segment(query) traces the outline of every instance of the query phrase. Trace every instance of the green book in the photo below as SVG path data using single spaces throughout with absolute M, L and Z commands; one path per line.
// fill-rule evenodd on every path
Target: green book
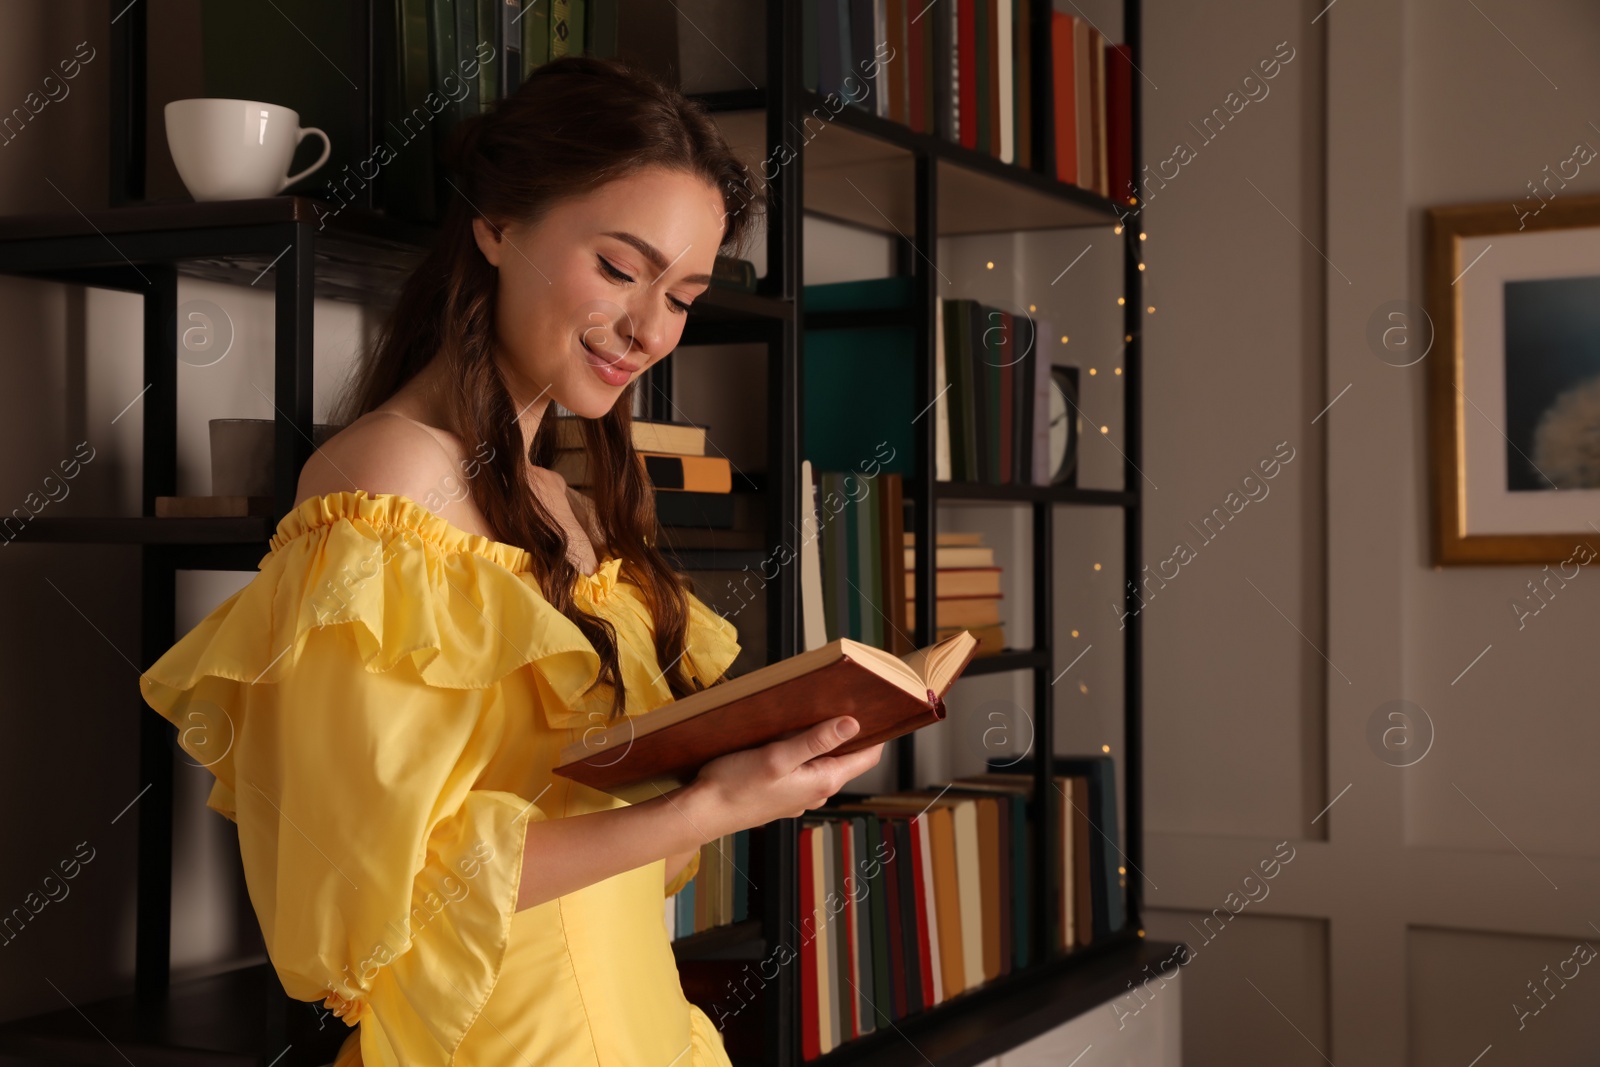
M 835 513 L 828 500 L 840 498 L 838 473 L 830 471 L 818 473 L 818 501 L 822 525 L 818 533 L 824 580 L 824 613 L 827 635 L 830 642 L 846 635 L 841 621 L 839 588 L 844 585 L 841 576 L 845 555 L 842 534 L 846 521 L 841 510 Z
M 869 856 L 867 836 L 867 815 L 856 814 L 850 817 L 855 865 L 852 872 L 852 881 L 847 890 L 858 902 L 857 915 L 857 940 L 863 946 L 871 944 L 871 908 L 858 907 L 863 890 L 861 883 L 876 856 Z M 876 1027 L 871 1010 L 860 1011 L 859 1028 L 863 1034 L 874 1032 Z M 866 990 L 859 990 L 862 995 Z
M 550 41 L 550 16 L 552 0 L 525 0 L 523 13 L 518 24 L 522 35 L 522 74 L 524 80 L 549 59 Z
M 587 0 L 588 20 L 585 32 L 589 55 L 601 58 L 612 58 L 618 55 L 618 0 Z
M 802 68 L 803 84 L 810 90 L 817 91 L 820 79 L 820 57 L 818 41 L 818 0 L 801 0 L 802 14 Z
M 861 520 L 859 504 L 855 498 L 863 494 L 860 482 L 861 475 L 857 472 L 847 470 L 842 477 L 842 487 L 845 493 L 844 517 L 846 521 L 845 572 L 847 579 L 844 592 L 845 598 L 846 636 L 856 640 L 863 640 L 863 626 L 860 599 L 856 591 L 861 583 L 860 524 Z
M 550 35 L 549 58 L 554 59 L 567 55 L 581 55 L 584 51 L 584 0 L 549 0 L 552 4 L 550 19 Z
M 443 107 L 432 121 L 431 136 L 435 160 L 442 160 L 450 132 L 459 120 L 460 108 L 443 86 L 448 75 L 459 96 L 461 88 L 457 81 L 456 21 L 455 0 L 428 0 L 428 39 L 431 44 L 430 54 L 429 91 L 443 101 Z M 436 171 L 434 190 L 435 218 L 442 217 L 449 198 L 456 195 L 445 181 L 441 166 Z
M 580 55 L 586 55 L 589 43 L 587 35 L 588 20 L 587 11 L 590 0 L 569 0 L 571 6 L 572 18 L 571 26 L 572 30 L 571 54 Z
M 861 605 L 862 625 L 862 641 L 875 647 L 884 648 L 883 621 L 878 609 L 882 597 L 878 590 L 881 548 L 878 539 L 881 483 L 881 475 L 860 475 L 865 486 L 856 505 L 859 510 L 858 523 L 858 556 L 860 563 L 860 575 L 856 594 Z
M 478 0 L 453 0 L 456 20 L 454 77 L 467 83 L 465 91 L 458 88 L 456 93 L 461 97 L 459 105 L 459 118 L 464 119 L 479 113 L 479 86 L 486 71 L 481 61 L 478 45 L 481 39 L 478 22 Z M 467 71 L 477 70 L 476 76 L 469 77 Z
M 474 48 L 478 56 L 492 52 L 492 59 L 479 64 L 477 83 L 479 109 L 486 112 L 498 98 L 502 48 L 500 8 L 504 5 L 502 0 L 476 0 L 478 35 Z M 481 44 L 487 44 L 489 48 L 481 48 Z
M 428 23 L 428 0 L 398 0 L 395 6 L 395 38 L 393 44 L 397 62 L 384 124 L 374 142 L 386 144 L 396 156 L 379 176 L 379 201 L 387 212 L 401 218 L 428 223 L 437 219 L 434 189 L 434 149 L 430 125 L 434 117 L 426 102 L 430 86 Z
M 552 60 L 572 53 L 570 44 L 572 36 L 571 22 L 572 16 L 572 0 L 549 0 L 550 5 L 548 58 Z
M 886 865 L 881 862 L 873 865 L 869 883 L 873 925 L 871 943 L 874 1023 L 881 1026 L 892 1025 L 892 1005 L 890 943 L 889 935 L 888 880 Z M 887 854 L 883 848 L 885 822 L 875 815 L 867 815 L 869 844 L 875 857 Z

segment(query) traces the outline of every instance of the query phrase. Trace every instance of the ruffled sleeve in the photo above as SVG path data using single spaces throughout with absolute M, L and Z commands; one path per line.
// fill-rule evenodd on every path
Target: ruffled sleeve
M 179 745 L 216 777 L 207 805 L 236 822 L 247 886 L 275 969 L 291 998 L 322 1002 L 350 1026 L 363 1021 L 363 1048 L 380 1048 L 410 1064 L 447 1064 L 496 985 L 507 948 L 520 882 L 527 824 L 550 817 L 535 801 L 506 790 L 476 788 L 504 730 L 504 704 L 492 691 L 507 674 L 531 664 L 558 699 L 577 699 L 599 660 L 578 629 L 539 595 L 518 548 L 462 532 L 406 498 L 355 492 L 309 499 L 283 519 L 257 575 L 178 642 L 140 678 L 143 699 L 179 728 Z
M 736 627 L 726 618 L 717 613 L 692 593 L 687 593 L 689 616 L 685 656 L 689 669 L 703 685 L 710 685 L 723 675 L 741 651 Z

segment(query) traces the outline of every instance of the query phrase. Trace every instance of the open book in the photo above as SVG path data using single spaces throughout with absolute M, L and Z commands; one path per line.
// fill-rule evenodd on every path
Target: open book
M 831 751 L 835 756 L 850 753 L 902 735 L 945 718 L 944 695 L 974 657 L 979 642 L 966 630 L 900 657 L 846 637 L 751 672 L 589 734 L 564 748 L 554 772 L 635 804 L 689 783 L 704 764 L 721 755 L 788 737 L 827 719 L 848 714 L 859 720 L 860 731 Z

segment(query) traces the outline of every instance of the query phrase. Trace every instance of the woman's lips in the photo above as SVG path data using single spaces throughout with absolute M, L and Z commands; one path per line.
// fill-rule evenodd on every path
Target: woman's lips
M 585 360 L 600 378 L 608 384 L 614 386 L 626 385 L 633 375 L 640 368 L 623 361 L 610 359 L 596 352 L 580 339 L 580 346 L 584 353 Z

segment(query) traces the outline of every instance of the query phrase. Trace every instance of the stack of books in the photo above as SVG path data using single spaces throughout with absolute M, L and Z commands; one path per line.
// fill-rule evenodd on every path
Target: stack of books
M 730 529 L 735 526 L 731 462 L 724 456 L 707 455 L 707 430 L 705 426 L 660 421 L 634 420 L 632 424 L 632 443 L 656 492 L 656 512 L 661 525 Z M 551 468 L 576 489 L 592 488 L 594 482 L 584 445 L 582 420 L 571 415 L 557 418 L 557 455 Z
M 701 846 L 697 873 L 676 894 L 666 899 L 664 915 L 669 939 L 675 940 L 718 926 L 739 922 L 749 917 L 749 889 L 753 882 L 750 855 L 751 829 L 742 829 Z
M 804 0 L 803 78 L 806 87 L 921 133 L 930 133 L 972 149 L 1124 202 L 1131 187 L 1131 53 L 1126 45 L 1109 44 L 1086 18 L 1054 12 L 1048 27 L 1039 27 L 1030 16 L 1030 0 L 957 0 L 930 8 L 912 0 Z M 1048 102 L 1034 99 L 1034 31 L 1049 33 Z M 1036 130 L 1049 156 L 1035 159 Z
M 1036 810 L 1031 770 L 1017 768 L 956 779 L 949 787 L 869 796 L 831 805 L 801 818 L 799 842 L 801 946 L 802 1056 L 811 1060 L 850 1040 L 966 993 L 1032 962 L 1032 819 Z M 1114 769 L 1109 757 L 1058 759 L 1051 798 L 1063 834 L 1051 881 L 1058 949 L 1070 950 L 1110 936 L 1125 925 L 1115 813 Z
M 983 545 L 981 533 L 941 532 L 936 535 L 935 571 L 936 604 L 935 639 L 939 640 L 963 630 L 968 630 L 979 640 L 977 656 L 996 654 L 1005 648 L 1005 633 L 999 614 L 1002 568 L 995 564 L 994 548 Z M 915 632 L 916 618 L 914 533 L 906 532 L 904 536 L 904 566 L 905 618 L 908 631 Z

